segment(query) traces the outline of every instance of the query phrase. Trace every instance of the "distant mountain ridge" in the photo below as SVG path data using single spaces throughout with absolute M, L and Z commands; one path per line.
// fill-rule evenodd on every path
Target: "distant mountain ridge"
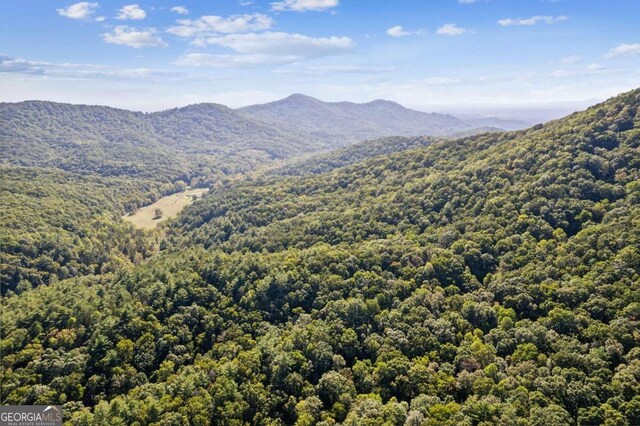
M 639 425 L 640 413 L 640 92 L 639 88 L 565 118 L 520 131 L 481 134 L 454 140 L 396 137 L 354 145 L 315 157 L 314 169 L 299 164 L 270 176 L 254 172 L 222 182 L 155 232 L 136 232 L 116 214 L 124 198 L 150 196 L 145 179 L 74 176 L 69 172 L 9 170 L 0 189 L 0 277 L 2 281 L 2 399 L 5 404 L 63 403 L 69 423 L 75 424 L 348 425 Z M 176 122 L 202 119 L 192 110 L 170 118 Z M 194 107 L 205 115 L 215 114 L 211 106 Z
M 275 167 L 264 170 L 266 176 L 302 176 L 323 173 L 376 157 L 387 157 L 393 154 L 421 147 L 426 147 L 442 139 L 431 137 L 400 137 L 396 136 L 364 141 L 331 151 L 293 159 Z
M 69 171 L 93 172 L 102 175 L 152 175 L 160 171 L 175 170 L 171 175 L 174 180 L 192 162 L 209 162 L 233 170 L 235 165 L 251 164 L 329 148 L 324 142 L 304 134 L 298 134 L 253 120 L 223 105 L 201 104 L 154 113 L 135 112 L 103 106 L 75 105 L 42 101 L 28 101 L 17 103 L 0 103 L 0 147 L 3 153 L 2 163 L 23 166 L 54 167 Z M 193 154 L 202 154 L 208 157 L 193 158 Z
M 105 106 L 68 104 L 45 101 L 28 101 L 16 103 L 0 103 L 0 148 L 4 154 L 1 163 L 20 166 L 53 167 L 72 172 L 95 173 L 104 176 L 162 176 L 162 181 L 190 180 L 190 176 L 235 173 L 245 171 L 265 162 L 344 147 L 369 140 L 399 136 L 408 137 L 434 136 L 455 137 L 500 129 L 476 125 L 448 114 L 430 114 L 409 109 L 391 101 L 377 100 L 361 104 L 349 102 L 325 102 L 299 93 L 277 101 L 235 109 L 213 103 L 203 103 L 152 113 L 135 112 Z
M 278 101 L 235 109 L 213 103 L 203 103 L 151 113 L 137 112 L 97 105 L 76 105 L 45 101 L 27 101 L 16 103 L 0 103 L 0 148 L 4 154 L 0 163 L 20 166 L 53 167 L 72 172 L 94 173 L 104 176 L 145 176 L 171 182 L 180 179 L 188 182 L 194 175 L 231 174 L 245 171 L 265 162 L 345 147 L 368 141 L 399 136 L 413 138 L 427 136 L 452 138 L 513 127 L 513 123 L 505 121 L 489 128 L 492 121 L 464 120 L 448 114 L 422 112 L 409 109 L 392 101 L 378 100 L 360 104 L 351 102 L 325 102 L 302 94 L 294 94 Z
M 448 114 L 426 113 L 409 109 L 392 101 L 378 100 L 360 104 L 349 102 L 324 102 L 310 96 L 294 94 L 286 98 L 269 103 L 244 107 L 236 110 L 250 118 L 293 131 L 305 132 L 322 139 L 333 145 L 344 146 L 354 142 L 392 136 L 446 136 L 471 130 L 475 126 Z
M 464 114 L 454 114 L 456 117 L 461 119 L 470 124 L 475 128 L 497 128 L 504 131 L 521 130 L 533 126 L 541 121 L 533 118 L 528 119 L 503 118 L 492 116 L 487 116 Z

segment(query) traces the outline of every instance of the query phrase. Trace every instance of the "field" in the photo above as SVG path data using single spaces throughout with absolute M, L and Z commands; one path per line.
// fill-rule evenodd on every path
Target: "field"
M 205 188 L 199 188 L 197 189 L 191 189 L 178 193 L 163 197 L 152 204 L 140 208 L 132 215 L 126 215 L 122 218 L 132 223 L 139 228 L 152 229 L 156 227 L 160 223 L 168 219 L 176 216 L 182 209 L 193 201 L 193 196 L 196 195 L 199 197 L 209 190 Z M 155 218 L 155 210 L 160 209 L 163 215 L 159 218 Z

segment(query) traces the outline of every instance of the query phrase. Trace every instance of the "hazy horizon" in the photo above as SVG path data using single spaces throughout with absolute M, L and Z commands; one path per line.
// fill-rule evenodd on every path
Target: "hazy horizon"
M 0 319 L 0 421 L 42 415 L 54 425 L 370 426 L 499 425 L 537 426 L 640 425 L 640 0 L 117 0 L 1 0 L 0 5 Z
M 462 118 L 494 118 L 529 121 L 547 121 L 565 116 L 574 112 L 580 111 L 604 101 L 607 99 L 588 99 L 583 101 L 565 102 L 558 102 L 547 104 L 534 105 L 520 104 L 510 105 L 488 104 L 431 105 L 405 105 L 398 102 L 398 104 L 406 108 L 425 113 L 450 114 Z M 284 97 L 258 103 L 246 103 L 238 105 L 227 105 L 212 101 L 206 101 L 177 105 L 166 108 L 145 109 L 129 108 L 117 105 L 98 102 L 77 103 L 60 101 L 53 99 L 27 99 L 12 101 L 0 101 L 9 103 L 30 102 L 48 102 L 63 103 L 77 105 L 102 106 L 137 112 L 149 113 L 160 112 L 172 109 L 186 107 L 192 105 L 207 103 L 223 105 L 232 109 L 240 109 L 244 107 L 269 103 L 283 100 L 294 95 L 301 95 L 313 98 L 326 103 L 350 102 L 356 104 L 363 104 L 380 100 L 396 102 L 391 100 L 378 98 L 358 102 L 346 99 L 332 100 L 327 100 L 301 93 L 292 93 Z
M 555 108 L 559 102 L 585 106 L 640 86 L 640 38 L 634 17 L 640 16 L 640 3 L 629 0 L 611 2 L 596 0 L 586 3 L 575 0 L 529 0 L 515 3 L 504 0 L 397 1 L 392 4 L 378 0 L 363 3 L 337 0 L 289 0 L 223 1 L 213 4 L 191 1 L 134 3 L 110 0 L 92 2 L 13 0 L 0 3 L 0 101 L 11 102 L 33 99 L 80 104 L 102 104 L 131 110 L 154 111 L 203 102 L 220 103 L 234 108 L 277 100 L 298 92 L 326 101 L 364 102 L 384 98 L 424 112 L 466 109 Z

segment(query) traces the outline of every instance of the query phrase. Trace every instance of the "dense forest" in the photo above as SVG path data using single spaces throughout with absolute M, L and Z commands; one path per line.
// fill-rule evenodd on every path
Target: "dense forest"
M 148 235 L 119 220 L 121 215 L 153 202 L 162 196 L 183 190 L 188 186 L 214 186 L 239 173 L 246 172 L 267 161 L 327 148 L 312 138 L 283 131 L 248 119 L 221 105 L 203 104 L 151 114 L 146 114 L 98 106 L 72 105 L 49 102 L 32 101 L 14 104 L 0 103 L 0 136 L 2 184 L 0 190 L 0 207 L 4 213 L 0 219 L 0 265 L 1 293 L 20 291 L 55 280 L 114 270 L 119 263 L 136 263 L 154 252 L 156 235 Z
M 75 174 L 53 169 L 0 166 L 2 184 L 0 188 L 0 207 L 3 213 L 0 219 L 0 279 L 2 283 L 1 294 L 8 291 L 21 292 L 34 286 L 50 283 L 54 280 L 115 270 L 122 263 L 137 263 L 157 250 L 157 237 L 133 227 L 120 219 L 122 213 L 153 201 L 164 192 L 168 193 L 181 189 L 180 185 L 166 184 L 162 185 L 152 180 Z
M 183 190 L 187 187 L 218 187 L 267 163 L 347 145 L 352 142 L 350 129 L 344 128 L 331 138 L 321 137 L 302 130 L 256 120 L 247 114 L 216 104 L 200 104 L 148 114 L 101 106 L 73 105 L 40 101 L 0 104 L 0 172 L 2 176 L 0 206 L 5 214 L 0 220 L 0 278 L 3 284 L 0 293 L 20 291 L 55 280 L 111 270 L 113 265 L 122 262 L 138 262 L 152 253 L 156 244 L 142 241 L 142 233 L 119 221 L 120 215 L 156 201 L 159 197 Z M 436 132 L 475 131 L 470 124 L 460 125 L 459 120 L 449 116 L 436 128 L 429 122 L 420 124 L 416 118 L 429 115 L 397 106 L 397 113 L 391 117 L 378 117 L 378 129 L 370 134 L 391 134 L 397 130 L 397 119 L 413 120 L 413 131 Z M 350 122 L 359 120 L 366 105 L 350 104 L 352 109 L 341 113 L 341 119 Z M 391 144 L 378 143 L 380 153 L 402 147 Z
M 62 404 L 68 424 L 245 425 L 630 425 L 640 423 L 640 88 L 565 118 L 521 131 L 483 134 L 454 140 L 395 138 L 360 144 L 313 159 L 296 160 L 220 184 L 166 225 L 163 236 L 131 233 L 132 240 L 112 238 L 111 261 L 89 258 L 83 276 L 68 278 L 67 271 L 35 286 L 28 280 L 2 298 L 1 374 L 0 397 L 5 404 Z M 157 190 L 160 182 L 143 176 L 125 186 L 118 176 L 83 176 L 101 191 L 51 192 L 66 187 L 67 171 L 25 171 L 14 165 L 3 170 L 17 193 L 2 197 L 4 203 L 19 203 L 23 193 L 32 215 L 10 220 L 28 228 L 42 203 L 53 210 L 44 217 L 73 210 L 97 218 L 101 211 L 122 209 L 122 200 Z M 77 221 L 60 216 L 60 238 L 71 251 L 103 241 L 111 226 L 124 227 L 117 217 L 105 218 L 106 227 L 76 230 Z M 81 268 L 81 261 L 67 255 L 66 271 Z M 7 237 L 20 245 L 20 231 Z
M 436 139 L 432 137 L 387 137 L 374 140 L 369 140 L 357 143 L 325 153 L 302 156 L 283 163 L 276 163 L 270 167 L 266 167 L 260 170 L 260 175 L 302 175 L 310 173 L 316 174 L 325 172 L 379 156 L 391 154 L 409 149 L 428 146 L 433 143 Z
M 259 121 L 295 132 L 308 134 L 325 141 L 335 147 L 364 140 L 392 136 L 419 136 L 423 135 L 440 136 L 448 136 L 485 126 L 485 123 L 478 125 L 460 119 L 448 114 L 433 113 L 429 114 L 409 109 L 391 101 L 377 100 L 361 104 L 349 102 L 326 102 L 300 94 L 294 94 L 286 98 L 266 104 L 247 106 L 238 110 L 241 114 Z

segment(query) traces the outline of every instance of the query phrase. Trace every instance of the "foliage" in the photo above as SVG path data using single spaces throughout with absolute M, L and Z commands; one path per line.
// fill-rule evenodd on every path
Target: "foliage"
M 242 114 L 256 120 L 296 132 L 308 134 L 327 143 L 334 148 L 369 139 L 393 136 L 419 136 L 423 135 L 444 136 L 472 130 L 474 128 L 479 127 L 450 115 L 434 113 L 430 114 L 409 109 L 391 101 L 377 100 L 362 104 L 347 102 L 323 102 L 314 98 L 298 94 L 294 94 L 284 99 L 266 104 L 249 106 L 239 109 Z
M 0 208 L 3 213 L 0 219 L 0 266 L 0 280 L 2 293 L 9 291 L 22 291 L 57 280 L 82 275 L 112 271 L 129 264 L 138 262 L 156 251 L 157 239 L 137 229 L 119 218 L 123 213 L 152 202 L 166 192 L 177 190 L 173 185 L 161 185 L 151 180 L 81 175 L 49 169 L 1 166 Z
M 426 147 L 371 158 L 321 173 L 290 177 L 259 176 L 221 188 L 191 206 L 169 225 L 162 252 L 117 273 L 68 279 L 2 299 L 2 403 L 61 403 L 71 424 L 97 424 L 332 425 L 553 425 L 638 424 L 640 407 L 640 89 L 570 117 L 523 131 L 436 142 Z

